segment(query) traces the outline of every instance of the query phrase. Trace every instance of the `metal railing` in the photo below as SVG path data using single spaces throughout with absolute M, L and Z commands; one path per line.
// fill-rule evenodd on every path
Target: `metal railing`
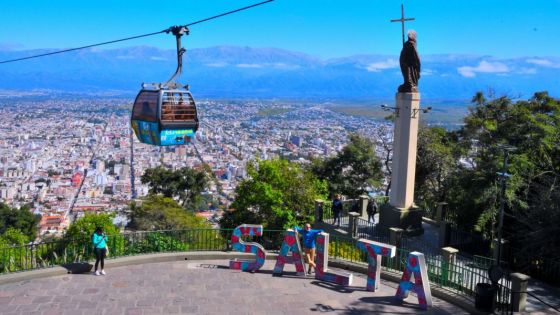
M 521 272 L 535 278 L 556 286 L 560 286 L 560 259 L 542 258 L 535 254 L 525 252 L 525 254 L 523 255 L 518 254 L 517 257 L 511 258 L 512 262 L 512 267 Z M 511 248 L 512 253 L 521 253 L 522 251 L 516 248 Z
M 108 236 L 108 258 L 115 258 L 132 255 L 165 252 L 192 251 L 222 251 L 231 250 L 230 238 L 233 230 L 229 229 L 191 229 L 187 230 L 147 231 L 131 232 Z M 0 248 L 0 274 L 4 273 L 25 271 L 87 261 L 93 259 L 94 253 L 90 236 L 79 239 L 61 239 L 26 245 Z M 275 230 L 265 230 L 262 236 L 252 239 L 263 245 L 267 251 L 276 251 L 281 247 L 283 231 Z
M 443 288 L 475 298 L 476 285 L 479 283 L 489 283 L 491 282 L 487 275 L 487 269 L 483 269 L 476 266 L 463 264 L 449 264 L 440 255 L 435 255 L 425 254 L 426 262 L 428 270 L 428 276 L 431 283 L 439 287 Z M 331 235 L 330 240 L 329 253 L 331 258 L 353 262 L 367 264 L 367 255 L 357 248 L 357 240 L 355 239 Z M 410 251 L 398 247 L 395 258 L 382 258 L 382 265 L 385 270 L 401 273 L 405 267 L 407 258 Z M 511 288 L 511 282 L 505 278 L 500 284 L 505 288 Z
M 375 223 L 369 221 L 358 217 L 356 218 L 357 230 L 357 237 L 367 239 L 384 243 L 389 243 L 389 236 L 381 231 Z
M 204 251 L 226 251 L 231 250 L 230 238 L 232 233 L 232 229 L 194 229 L 186 230 L 133 232 L 109 236 L 108 242 L 109 250 L 109 259 L 126 256 L 165 252 Z M 81 262 L 87 262 L 93 259 L 93 247 L 91 243 L 91 238 L 87 237 L 82 239 L 63 239 L 30 245 L 0 248 L 0 273 L 17 272 Z M 425 254 L 429 278 L 432 283 L 439 287 L 445 288 L 474 298 L 477 283 L 483 282 L 490 283 L 486 270 L 475 265 L 461 264 L 449 264 L 438 255 Z M 360 264 L 367 264 L 367 258 L 365 253 L 358 249 L 357 244 L 358 240 L 354 238 L 330 235 L 329 254 L 331 259 L 347 261 Z M 284 231 L 274 230 L 265 230 L 263 236 L 246 239 L 258 242 L 269 251 L 278 251 L 282 244 Z M 385 270 L 399 273 L 403 271 L 410 251 L 405 249 L 399 248 L 394 258 L 383 258 L 382 265 Z M 511 286 L 510 280 L 504 280 L 499 284 L 508 290 Z M 378 241 L 386 242 L 383 238 Z
M 486 240 L 480 233 L 466 231 L 452 224 L 449 231 L 449 245 L 460 250 L 461 252 L 479 256 L 484 255 L 489 255 L 491 248 L 491 244 L 490 240 Z
M 559 306 L 555 306 L 544 300 L 532 292 L 528 291 L 511 291 L 511 294 L 526 294 L 530 297 L 531 297 L 543 305 L 549 308 L 548 310 L 541 311 L 540 313 L 544 314 L 546 312 L 550 311 L 550 313 L 556 312 L 560 314 L 560 304 Z M 513 315 L 516 312 L 513 307 L 513 303 L 509 303 L 503 308 L 501 313 L 504 314 L 509 314 Z
M 341 226 L 347 226 L 349 223 L 349 217 L 348 213 L 351 212 L 352 207 L 354 203 L 360 201 L 357 199 L 349 199 L 345 200 L 342 200 L 343 208 L 342 212 L 340 213 L 341 221 Z M 332 200 L 324 201 L 323 208 L 323 221 L 332 225 L 334 221 L 334 217 L 332 209 Z M 380 207 L 384 204 L 388 202 L 389 196 L 379 196 L 374 198 L 378 205 L 378 213 Z

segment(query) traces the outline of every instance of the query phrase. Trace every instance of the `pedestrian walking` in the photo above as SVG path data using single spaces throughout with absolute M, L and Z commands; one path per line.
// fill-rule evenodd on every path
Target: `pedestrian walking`
M 333 225 L 337 225 L 337 227 L 340 227 L 340 217 L 343 210 L 343 207 L 340 194 L 336 194 L 332 204 L 332 210 L 334 219 L 333 221 Z
M 377 213 L 378 207 L 376 200 L 373 198 L 371 198 L 368 203 L 367 208 L 368 219 L 368 223 L 372 223 L 375 224 L 375 220 L 374 215 Z

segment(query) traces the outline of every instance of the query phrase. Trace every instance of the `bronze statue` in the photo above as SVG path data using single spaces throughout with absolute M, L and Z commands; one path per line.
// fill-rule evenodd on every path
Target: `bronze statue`
M 404 79 L 404 83 L 399 86 L 398 91 L 403 93 L 418 92 L 418 81 L 420 77 L 420 73 L 421 69 L 420 59 L 416 49 L 416 32 L 411 29 L 408 33 L 408 41 L 404 45 L 400 55 L 400 65 L 402 74 Z

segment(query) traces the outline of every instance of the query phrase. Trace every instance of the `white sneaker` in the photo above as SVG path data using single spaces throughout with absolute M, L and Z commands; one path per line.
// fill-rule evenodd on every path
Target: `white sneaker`
M 99 271 L 95 271 L 95 275 L 98 276 L 100 276 L 101 275 Z
M 101 274 L 104 275 L 106 275 L 106 272 L 103 270 L 101 270 Z

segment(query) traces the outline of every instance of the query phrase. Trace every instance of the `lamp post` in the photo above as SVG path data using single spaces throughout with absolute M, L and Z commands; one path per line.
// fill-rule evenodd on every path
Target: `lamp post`
M 513 146 L 505 145 L 497 146 L 504 151 L 504 160 L 503 165 L 502 172 L 497 172 L 497 175 L 500 177 L 501 181 L 500 207 L 499 208 L 498 235 L 498 244 L 497 265 L 500 265 L 501 261 L 502 243 L 502 239 L 503 219 L 504 213 L 505 199 L 506 185 L 507 179 L 511 177 L 511 174 L 507 173 L 509 153 L 515 150 Z
M 505 202 L 506 182 L 509 177 L 511 177 L 511 174 L 506 173 L 508 165 L 509 152 L 510 152 L 516 149 L 512 146 L 506 145 L 498 145 L 497 148 L 504 150 L 504 161 L 502 169 L 502 172 L 497 172 L 497 174 L 501 179 L 501 184 L 500 205 L 499 209 L 498 234 L 498 244 L 496 262 L 490 267 L 488 271 L 489 277 L 492 283 L 493 290 L 492 295 L 492 300 L 495 299 L 494 295 L 498 292 L 498 296 L 501 300 L 501 292 L 499 289 L 498 283 L 503 276 L 504 272 L 501 266 L 502 237 L 503 218 Z M 478 286 L 482 284 L 477 284 L 477 290 L 479 289 Z

